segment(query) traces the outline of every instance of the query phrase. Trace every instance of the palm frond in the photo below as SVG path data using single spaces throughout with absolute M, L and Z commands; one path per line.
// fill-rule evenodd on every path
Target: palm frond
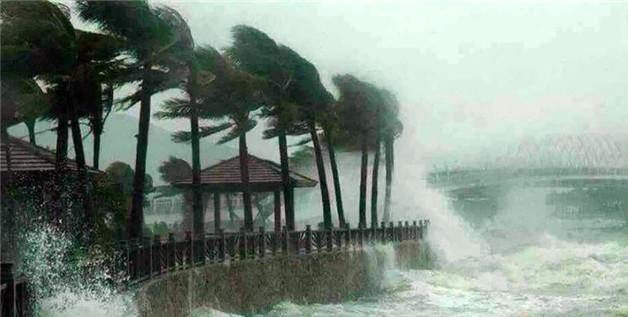
M 199 138 L 206 137 L 233 127 L 233 123 L 229 122 L 213 126 L 205 126 L 199 127 Z M 172 140 L 177 143 L 187 142 L 191 142 L 191 131 L 178 131 L 172 134 Z

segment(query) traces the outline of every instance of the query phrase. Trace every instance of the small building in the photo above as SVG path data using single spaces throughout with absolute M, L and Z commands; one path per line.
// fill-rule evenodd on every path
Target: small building
M 241 181 L 240 166 L 240 157 L 236 156 L 201 170 L 200 181 L 202 189 L 205 194 L 207 207 L 210 192 L 214 205 L 214 232 L 218 232 L 222 228 L 221 201 L 221 196 L 230 193 L 237 193 L 242 192 L 246 189 Z M 254 156 L 249 154 L 248 160 L 249 180 L 249 191 L 252 193 L 273 193 L 274 199 L 274 218 L 275 230 L 279 230 L 282 224 L 281 207 L 281 193 L 283 189 L 283 184 L 281 174 L 281 166 L 277 163 Z M 316 186 L 317 181 L 290 170 L 289 179 L 289 190 L 296 188 Z M 192 188 L 192 177 L 187 177 L 173 184 L 175 187 Z M 294 215 L 284 215 L 287 226 L 294 226 Z

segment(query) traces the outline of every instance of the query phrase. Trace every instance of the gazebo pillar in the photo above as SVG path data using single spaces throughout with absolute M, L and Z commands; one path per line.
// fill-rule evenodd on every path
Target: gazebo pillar
M 275 232 L 280 232 L 282 227 L 281 222 L 282 217 L 281 216 L 281 204 L 280 191 L 274 191 L 274 226 Z
M 214 232 L 215 234 L 219 233 L 219 232 L 221 228 L 221 215 L 220 200 L 220 196 L 219 192 L 215 192 L 213 195 L 214 209 Z

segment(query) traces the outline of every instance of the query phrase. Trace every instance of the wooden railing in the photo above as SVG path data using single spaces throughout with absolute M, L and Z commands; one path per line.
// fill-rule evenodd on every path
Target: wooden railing
M 387 225 L 383 223 L 377 228 L 336 229 L 328 230 L 312 230 L 309 224 L 304 231 L 287 231 L 284 226 L 282 231 L 266 232 L 262 226 L 257 232 L 247 232 L 243 229 L 239 232 L 212 234 L 193 239 L 191 233 L 187 232 L 182 240 L 176 240 L 172 233 L 165 239 L 159 236 L 139 241 L 122 241 L 118 252 L 120 256 L 113 269 L 128 276 L 128 286 L 171 272 L 182 270 L 205 264 L 216 264 L 258 259 L 267 257 L 292 255 L 301 256 L 318 253 L 343 252 L 360 249 L 365 246 L 377 243 L 384 243 L 423 239 L 429 224 L 427 219 L 410 224 L 400 222 L 395 226 L 392 222 Z M 7 276 L 0 286 L 0 307 L 1 317 L 31 317 L 28 289 L 24 278 Z
M 28 301 L 29 297 L 28 298 L 26 283 L 24 277 L 19 277 L 14 279 L 12 278 L 7 281 L 3 281 L 0 285 L 0 309 L 2 317 L 23 317 L 30 316 L 29 310 L 30 306 Z
M 242 229 L 238 232 L 212 234 L 199 238 L 193 238 L 190 232 L 187 232 L 182 240 L 176 240 L 172 233 L 165 239 L 157 235 L 151 239 L 147 238 L 140 241 L 124 241 L 121 246 L 122 262 L 130 283 L 141 282 L 172 271 L 187 269 L 199 265 L 249 260 L 282 255 L 306 255 L 314 253 L 347 251 L 359 249 L 366 245 L 377 243 L 399 242 L 409 240 L 421 240 L 425 234 L 429 221 L 423 220 L 411 224 L 399 222 L 396 227 L 392 222 L 387 225 L 383 222 L 379 228 L 368 228 L 320 230 L 312 230 L 309 224 L 304 231 L 287 231 L 284 226 L 282 231 L 266 232 L 262 226 L 257 232 L 247 232 Z

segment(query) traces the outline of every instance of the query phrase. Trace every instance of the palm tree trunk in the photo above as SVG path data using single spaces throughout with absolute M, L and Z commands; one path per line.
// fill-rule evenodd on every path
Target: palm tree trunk
M 91 123 L 93 131 L 93 159 L 92 164 L 95 169 L 99 169 L 100 154 L 101 148 L 101 139 L 103 131 L 103 110 L 102 101 L 96 105 L 96 110 L 93 116 Z M 107 107 L 107 109 L 111 109 L 113 105 L 113 87 L 109 85 L 105 88 Z
M 249 183 L 248 156 L 248 151 L 245 133 L 241 133 L 239 137 L 239 156 L 241 176 L 241 181 L 243 188 L 244 219 L 244 226 L 247 231 L 253 231 L 253 227 L 252 204 Z
M 318 172 L 319 182 L 321 192 L 321 196 L 323 208 L 323 217 L 325 229 L 329 229 L 333 227 L 331 215 L 331 210 L 330 201 L 325 168 L 320 144 L 317 133 L 314 119 L 310 119 L 308 123 L 310 135 L 313 143 L 317 168 Z
M 65 174 L 68 146 L 68 125 L 67 118 L 62 114 L 57 119 L 57 134 L 55 160 L 56 167 L 55 178 L 56 187 L 54 191 L 52 218 L 53 224 L 58 225 L 61 223 L 61 219 L 65 206 L 64 194 L 65 190 Z
M 57 131 L 56 149 L 55 147 L 56 155 L 55 159 L 56 161 L 56 169 L 60 172 L 64 168 L 67 159 L 68 143 L 68 124 L 66 116 L 60 116 L 57 121 L 58 121 L 57 127 Z
M 361 165 L 360 182 L 359 205 L 359 228 L 366 228 L 366 201 L 367 179 L 368 160 L 367 137 L 367 133 L 363 133 L 361 147 Z
M 332 178 L 333 178 L 337 210 L 340 228 L 345 228 L 346 224 L 343 205 L 341 188 L 338 169 L 337 164 L 334 147 L 331 134 L 331 129 L 325 129 L 325 133 L 327 146 L 332 173 Z
M 144 67 L 144 76 L 141 89 L 141 95 L 139 125 L 138 137 L 136 149 L 136 156 L 133 189 L 132 206 L 130 216 L 128 235 L 130 239 L 137 239 L 142 237 L 143 233 L 143 229 L 144 217 L 143 213 L 146 164 L 148 145 L 148 138 L 151 110 L 151 87 L 149 87 L 148 71 L 152 68 L 148 62 Z
M 80 199 L 83 203 L 84 218 L 84 222 L 89 229 L 92 219 L 91 210 L 88 195 L 88 184 L 86 164 L 83 143 L 78 117 L 75 105 L 72 105 L 72 117 L 70 125 L 71 125 L 72 136 L 75 154 L 75 160 L 77 167 L 77 175 Z
M 99 169 L 99 162 L 101 146 L 101 136 L 103 131 L 102 118 L 98 117 L 99 118 L 92 119 L 93 139 L 93 151 L 92 164 L 95 169 Z
M 35 129 L 36 121 L 35 119 L 25 120 L 24 122 L 27 127 L 29 137 L 29 141 L 32 145 L 36 145 L 36 134 Z
M 287 141 L 286 134 L 284 130 L 280 130 L 278 135 L 279 143 L 280 157 L 281 173 L 284 195 L 284 207 L 285 211 L 286 225 L 287 229 L 291 231 L 295 229 L 294 201 L 293 191 L 291 183 L 290 185 L 289 168 L 287 145 Z
M 393 176 L 393 146 L 394 140 L 392 136 L 387 136 L 384 142 L 385 149 L 386 163 L 385 167 L 386 169 L 386 184 L 384 206 L 383 221 L 387 223 L 390 221 L 391 195 L 391 191 Z
M 372 178 L 371 183 L 372 181 L 371 194 L 371 224 L 372 228 L 377 228 L 378 218 L 377 212 L 378 196 L 378 181 L 379 167 L 381 147 L 381 143 L 379 133 L 378 133 L 376 141 L 376 150 L 374 156 L 372 171 Z
M 191 128 L 192 165 L 192 174 L 193 196 L 192 204 L 193 216 L 193 223 L 194 232 L 197 237 L 201 237 L 205 232 L 204 225 L 204 212 L 202 204 L 202 194 L 200 180 L 200 143 L 198 115 L 196 101 L 196 96 L 190 96 L 191 104 L 190 122 Z

